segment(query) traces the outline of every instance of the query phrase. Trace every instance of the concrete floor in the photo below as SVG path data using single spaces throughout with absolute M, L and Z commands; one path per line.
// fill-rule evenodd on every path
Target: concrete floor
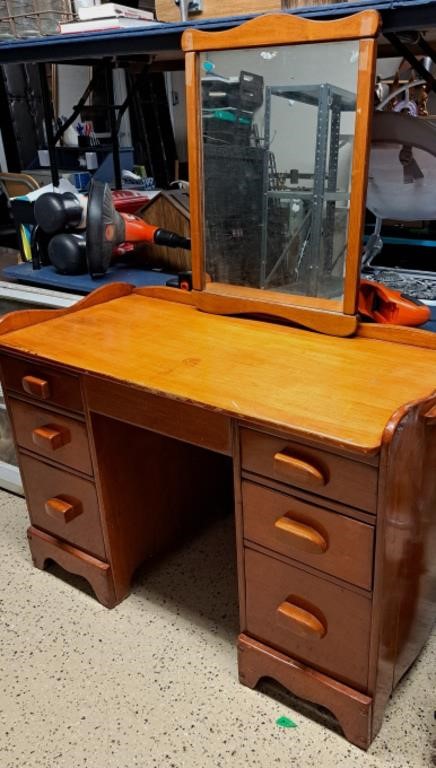
M 289 709 L 285 698 L 254 692 L 238 684 L 234 643 L 238 628 L 232 520 L 220 521 L 188 545 L 142 573 L 129 599 L 110 612 L 94 600 L 89 591 L 76 589 L 74 578 L 38 571 L 32 567 L 25 537 L 27 518 L 24 500 L 0 491 L 0 768 L 222 768 L 292 766 L 299 768 L 360 768 L 427 768 L 436 764 L 432 744 L 436 739 L 436 633 L 392 699 L 382 730 L 367 754 L 350 745 L 341 736 L 305 716 L 299 707 Z M 294 719 L 298 728 L 282 729 L 275 722 L 282 714 Z

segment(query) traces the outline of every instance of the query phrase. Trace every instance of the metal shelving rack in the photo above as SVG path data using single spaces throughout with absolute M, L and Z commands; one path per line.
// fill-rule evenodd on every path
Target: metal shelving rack
M 181 36 L 186 29 L 194 27 L 206 30 L 220 30 L 235 27 L 257 14 L 212 19 L 191 19 L 186 22 L 170 23 L 160 23 L 141 29 L 131 29 L 83 34 L 55 35 L 43 37 L 0 42 L 0 65 L 31 62 L 39 65 L 42 77 L 44 63 L 73 63 L 90 65 L 105 58 L 112 65 L 114 60 L 131 59 L 140 60 L 157 53 L 161 60 L 179 58 Z M 370 8 L 378 10 L 382 16 L 384 34 L 407 30 L 428 29 L 436 26 L 436 0 L 379 0 L 375 2 L 368 0 L 351 0 L 351 2 L 331 3 L 327 5 L 301 7 L 284 12 L 314 19 L 331 19 L 338 18 Z M 51 120 L 51 105 L 45 90 L 45 120 L 47 126 Z M 56 180 L 56 166 L 54 166 L 54 183 Z
M 265 90 L 265 116 L 264 139 L 265 152 L 263 177 L 264 181 L 262 211 L 261 278 L 261 287 L 266 288 L 274 275 L 282 264 L 297 233 L 289 232 L 286 242 L 277 260 L 267 275 L 268 251 L 268 219 L 270 208 L 270 200 L 306 199 L 310 206 L 310 236 L 301 277 L 311 295 L 317 296 L 320 279 L 322 275 L 330 275 L 333 267 L 333 245 L 336 204 L 339 200 L 346 202 L 350 196 L 347 191 L 338 191 L 337 187 L 341 114 L 345 112 L 355 112 L 356 100 L 355 94 L 327 83 L 315 85 L 287 86 L 268 86 Z M 271 119 L 272 100 L 274 96 L 316 107 L 317 111 L 316 141 L 315 148 L 315 170 L 311 190 L 285 189 L 279 191 L 271 189 L 269 169 L 270 163 Z M 321 275 L 318 261 L 321 250 L 325 251 Z M 323 230 L 323 218 L 324 204 L 326 204 L 326 222 Z M 312 269 L 307 268 L 308 264 L 317 266 Z M 321 249 L 321 238 L 324 244 Z M 309 174 L 303 174 L 304 179 Z

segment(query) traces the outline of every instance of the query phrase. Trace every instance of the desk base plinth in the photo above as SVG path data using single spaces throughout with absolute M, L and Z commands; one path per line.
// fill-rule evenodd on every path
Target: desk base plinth
M 372 698 L 349 687 L 241 633 L 238 642 L 238 662 L 240 682 L 253 689 L 262 678 L 272 678 L 297 696 L 328 709 L 336 718 L 345 736 L 350 742 L 363 749 L 368 749 L 375 734 L 372 734 Z
M 98 600 L 106 607 L 112 608 L 120 602 L 122 598 L 116 597 L 112 572 L 110 565 L 82 551 L 43 531 L 31 526 L 27 532 L 31 552 L 34 565 L 40 569 L 44 569 L 48 561 L 53 561 L 69 572 L 80 576 L 86 579 L 93 589 Z

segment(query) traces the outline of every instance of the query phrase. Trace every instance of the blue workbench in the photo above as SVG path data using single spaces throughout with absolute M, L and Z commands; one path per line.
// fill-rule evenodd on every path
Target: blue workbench
M 101 286 L 117 282 L 129 283 L 139 287 L 158 285 L 165 285 L 168 279 L 173 278 L 175 275 L 156 270 L 151 270 L 119 264 L 111 267 L 104 276 L 94 279 L 88 274 L 76 275 L 63 275 L 57 272 L 53 266 L 46 266 L 34 271 L 30 262 L 8 266 L 2 270 L 3 277 L 10 281 L 14 281 L 28 285 L 33 285 L 45 288 L 72 292 L 78 294 L 87 294 Z

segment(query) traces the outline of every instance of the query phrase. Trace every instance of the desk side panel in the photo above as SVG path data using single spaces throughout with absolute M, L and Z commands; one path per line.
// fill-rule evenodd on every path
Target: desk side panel
M 373 620 L 373 640 L 371 658 L 370 692 L 375 695 L 373 735 L 379 730 L 387 701 L 393 689 L 419 654 L 430 633 L 436 617 L 436 474 L 434 470 L 436 462 L 436 425 L 427 415 L 436 405 L 436 395 L 406 407 L 396 413 L 386 428 L 382 456 L 379 499 L 375 569 L 375 586 Z

